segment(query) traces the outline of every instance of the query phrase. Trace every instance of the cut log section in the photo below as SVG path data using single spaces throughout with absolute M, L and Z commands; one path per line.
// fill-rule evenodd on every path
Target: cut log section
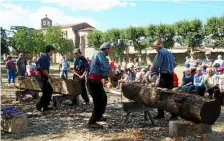
M 79 80 L 64 80 L 60 78 L 53 78 L 50 82 L 53 88 L 53 93 L 61 94 L 65 94 L 74 95 L 74 96 L 78 95 L 82 93 L 81 84 Z M 41 92 L 41 85 L 35 78 L 25 77 L 18 77 L 15 84 L 16 88 L 21 89 L 28 89 L 26 90 Z
M 144 104 L 151 107 L 165 110 L 174 113 L 178 115 L 184 119 L 192 121 L 196 123 L 203 123 L 211 125 L 215 123 L 215 122 L 219 116 L 221 111 L 221 99 L 219 98 L 214 99 L 216 100 L 210 101 L 208 100 L 203 97 L 195 95 L 183 93 L 179 93 L 171 90 L 152 87 L 145 86 L 141 84 L 133 83 L 127 83 L 123 85 L 122 90 L 124 96 L 129 99 L 141 104 Z

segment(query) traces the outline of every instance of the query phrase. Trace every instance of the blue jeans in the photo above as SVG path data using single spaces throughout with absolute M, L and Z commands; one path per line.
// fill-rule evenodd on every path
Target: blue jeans
M 15 83 L 15 77 L 16 71 L 11 70 L 7 70 L 8 78 L 8 83 L 9 85 L 12 78 L 12 82 Z
M 64 79 L 67 80 L 68 78 L 68 70 L 61 70 L 60 76 Z
M 205 88 L 204 86 L 199 86 L 191 85 L 189 89 L 190 90 L 196 90 L 197 92 L 200 96 L 204 96 Z

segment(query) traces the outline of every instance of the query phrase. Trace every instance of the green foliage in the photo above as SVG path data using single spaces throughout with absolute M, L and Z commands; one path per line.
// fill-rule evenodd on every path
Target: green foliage
M 132 43 L 135 49 L 136 50 L 137 50 L 139 54 L 141 54 L 141 50 L 145 49 L 147 47 L 147 43 L 145 39 L 146 35 L 145 33 L 145 29 L 142 27 L 130 27 L 126 29 L 125 33 L 126 39 L 130 40 Z
M 9 53 L 9 46 L 8 37 L 6 31 L 6 30 L 1 27 L 0 26 L 1 30 L 1 54 Z
M 194 51 L 195 47 L 196 47 L 200 46 L 204 38 L 202 30 L 203 25 L 202 24 L 201 20 L 196 19 L 194 20 L 187 20 L 176 22 L 175 25 L 176 33 L 181 37 L 178 41 L 179 43 L 184 44 L 189 47 L 191 47 Z
M 18 52 L 35 53 L 39 53 L 43 51 L 43 47 L 45 46 L 44 37 L 42 31 L 29 28 L 24 27 L 19 29 L 18 30 L 10 40 L 10 45 Z
M 104 35 L 103 32 L 102 32 L 98 30 L 95 30 L 91 32 L 88 36 L 88 41 L 90 46 L 93 46 L 97 51 L 103 43 L 105 38 L 104 39 Z
M 72 51 L 74 47 L 72 40 L 65 39 L 63 36 L 63 34 L 62 30 L 60 26 L 51 26 L 53 27 L 48 27 L 46 31 L 45 38 L 46 43 L 49 44 L 53 44 L 55 46 L 56 50 L 56 52 L 58 52 L 62 55 L 63 55 L 69 52 L 73 52 Z

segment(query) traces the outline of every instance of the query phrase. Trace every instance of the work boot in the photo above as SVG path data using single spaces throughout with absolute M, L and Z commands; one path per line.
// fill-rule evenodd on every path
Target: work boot
M 158 115 L 154 117 L 152 118 L 154 119 L 160 119 L 164 118 L 164 115 Z
M 98 121 L 107 121 L 107 118 L 102 116 Z

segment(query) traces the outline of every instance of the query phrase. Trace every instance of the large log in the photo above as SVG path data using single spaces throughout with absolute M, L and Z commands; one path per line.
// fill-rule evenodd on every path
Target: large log
M 81 84 L 79 80 L 64 80 L 60 78 L 53 78 L 50 82 L 53 88 L 53 93 L 62 94 L 67 94 L 76 96 L 77 95 L 81 94 L 82 90 L 81 88 Z M 20 77 L 16 78 L 16 84 L 15 82 L 16 88 L 21 89 L 25 89 L 33 91 L 41 92 L 41 85 L 35 78 L 25 77 Z
M 125 97 L 138 103 L 147 105 L 148 106 L 165 110 L 174 113 L 178 115 L 184 119 L 192 121 L 196 123 L 203 123 L 211 125 L 215 123 L 215 122 L 219 116 L 221 111 L 221 99 L 218 97 L 214 100 L 211 101 L 206 99 L 203 97 L 196 95 L 179 93 L 171 90 L 145 86 L 141 84 L 131 83 L 127 83 L 122 86 L 122 92 Z

